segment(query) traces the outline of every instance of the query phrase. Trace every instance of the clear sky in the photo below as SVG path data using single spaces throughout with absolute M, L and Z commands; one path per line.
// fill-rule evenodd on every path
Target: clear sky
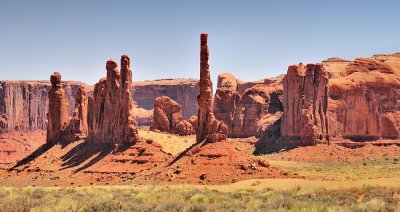
M 91 1 L 25 0 L 0 0 L 0 80 L 12 79 L 39 80 L 48 79 L 53 71 L 60 71 L 64 80 L 77 80 L 89 83 L 97 82 L 99 78 L 105 76 L 105 61 L 110 58 L 119 61 L 121 54 L 128 54 L 133 64 L 133 80 L 147 80 L 165 78 L 199 78 L 199 36 L 201 32 L 209 32 L 210 64 L 213 80 L 221 73 L 230 72 L 244 80 L 249 81 L 286 73 L 287 66 L 300 62 L 307 63 L 320 61 L 330 57 L 339 57 L 350 59 L 361 56 L 370 56 L 377 53 L 391 53 L 400 51 L 400 1 L 396 0 L 328 0 L 266 0 L 262 1 L 204 0 L 199 1 L 183 0 Z

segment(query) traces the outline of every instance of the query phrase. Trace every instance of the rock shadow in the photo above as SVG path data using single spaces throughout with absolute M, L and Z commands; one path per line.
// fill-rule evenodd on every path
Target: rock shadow
M 60 158 L 63 160 L 61 171 L 62 170 L 79 166 L 85 162 L 88 161 L 86 164 L 72 172 L 73 174 L 77 173 L 90 167 L 98 162 L 110 154 L 115 150 L 115 145 L 105 142 L 94 142 L 86 141 L 79 144 L 70 150 Z
M 299 145 L 296 145 L 289 141 L 281 138 L 273 137 L 267 137 L 265 138 L 260 138 L 255 144 L 255 149 L 253 153 L 255 155 L 260 155 L 269 154 L 286 151 L 299 147 Z
M 15 165 L 8 170 L 11 171 L 12 171 L 19 167 L 27 164 L 31 162 L 46 152 L 54 146 L 56 144 L 53 144 L 45 143 L 33 152 L 31 154 L 20 161 L 17 162 L 16 165 Z
M 199 148 L 200 148 L 207 144 L 207 139 L 205 139 L 201 142 L 195 143 L 186 149 L 174 158 L 166 167 L 169 167 L 175 163 L 179 160 L 186 155 L 186 153 L 193 149 L 194 147 L 199 146 Z

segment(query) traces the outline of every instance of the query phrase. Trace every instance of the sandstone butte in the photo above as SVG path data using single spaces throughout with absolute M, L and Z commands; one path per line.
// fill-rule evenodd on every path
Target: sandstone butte
M 283 80 L 283 100 L 283 113 L 281 121 L 281 136 L 292 141 L 295 141 L 297 145 L 305 146 L 308 145 L 316 145 L 317 141 L 325 140 L 329 142 L 328 113 L 328 78 L 327 73 L 324 69 L 322 64 L 309 64 L 306 66 L 300 64 L 290 66 L 287 74 Z
M 110 142 L 119 145 L 130 144 L 134 144 L 139 138 L 133 112 L 133 105 L 131 98 L 132 72 L 130 68 L 130 58 L 126 55 L 121 55 L 121 73 L 118 69 L 117 63 L 111 60 L 106 62 L 107 77 L 102 79 L 95 85 L 93 97 L 90 97 L 88 102 L 88 125 L 89 129 L 88 140 L 99 142 Z

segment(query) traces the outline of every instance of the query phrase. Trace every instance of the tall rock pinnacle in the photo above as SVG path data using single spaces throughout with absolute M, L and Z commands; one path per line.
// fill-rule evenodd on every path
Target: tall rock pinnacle
M 61 141 L 64 129 L 68 126 L 69 122 L 69 105 L 66 99 L 65 92 L 62 88 L 61 83 L 61 74 L 55 71 L 50 78 L 51 84 L 52 86 L 48 94 L 49 98 L 49 108 L 47 116 L 48 116 L 47 139 L 47 143 L 51 144 L 55 144 Z
M 207 139 L 207 142 L 216 142 L 221 141 L 226 139 L 228 131 L 228 126 L 221 121 L 217 120 L 212 112 L 212 92 L 210 74 L 209 66 L 208 61 L 209 57 L 208 40 L 208 34 L 201 34 L 200 38 L 201 42 L 200 51 L 200 93 L 198 97 L 199 110 L 198 113 L 198 129 L 196 137 L 196 142 L 201 142 Z

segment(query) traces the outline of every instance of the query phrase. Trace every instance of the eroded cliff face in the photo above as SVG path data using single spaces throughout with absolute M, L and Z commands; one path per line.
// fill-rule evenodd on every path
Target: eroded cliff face
M 147 110 L 152 110 L 154 106 L 153 102 L 155 98 L 162 96 L 167 96 L 178 103 L 182 106 L 182 114 L 184 119 L 187 119 L 191 116 L 197 114 L 198 107 L 196 98 L 199 93 L 199 80 L 191 79 L 164 79 L 162 80 L 144 81 L 138 82 L 134 82 L 134 88 L 132 92 L 132 97 L 138 107 Z
M 0 132 L 13 131 L 22 131 L 47 130 L 47 120 L 46 116 L 48 109 L 48 92 L 51 87 L 50 81 L 0 81 Z M 152 101 L 157 97 L 165 93 L 171 98 L 185 106 L 183 109 L 183 117 L 187 119 L 191 116 L 197 114 L 197 101 L 196 97 L 199 93 L 198 80 L 186 79 L 173 79 L 169 80 L 160 80 L 137 82 L 133 82 L 132 95 L 136 104 L 135 113 L 136 119 L 139 125 L 149 125 L 149 121 L 153 119 L 153 105 Z M 75 105 L 75 98 L 78 88 L 82 86 L 85 90 L 88 97 L 93 95 L 93 86 L 88 85 L 77 81 L 65 81 L 61 83 L 70 106 Z M 74 107 L 70 107 L 70 116 L 73 116 L 74 111 Z M 147 102 L 151 102 L 150 106 Z
M 48 93 L 51 87 L 50 81 L 0 81 L 0 132 L 12 131 L 16 130 L 21 131 L 46 130 L 47 126 L 48 100 Z M 60 82 L 64 92 L 69 105 L 74 105 L 76 93 L 79 87 L 82 86 L 90 89 L 90 86 L 80 82 L 72 81 Z M 70 116 L 72 116 L 74 108 L 72 107 L 69 111 Z
M 263 137 L 265 131 L 279 121 L 282 113 L 282 86 L 281 81 L 283 76 L 261 80 L 253 82 L 245 82 L 228 73 L 218 75 L 218 87 L 214 96 L 213 111 L 217 119 L 224 121 L 229 126 L 229 137 L 250 137 L 252 136 Z M 271 133 L 275 136 L 279 137 L 279 128 Z
M 400 137 L 400 54 L 394 54 L 392 55 L 378 55 L 371 58 L 359 58 L 352 62 L 350 62 L 337 74 L 333 76 L 329 83 L 330 95 L 329 110 L 330 114 L 329 119 L 329 129 L 332 136 L 348 138 L 357 141 L 384 139 L 396 139 Z M 330 66 L 336 65 L 332 62 L 326 65 Z
M 82 86 L 78 88 L 76 98 L 73 116 L 70 121 L 70 127 L 73 134 L 80 135 L 87 135 L 88 133 L 87 112 L 88 114 L 88 98 L 84 87 Z
M 247 89 L 238 103 L 231 129 L 230 134 L 231 137 L 252 137 L 250 136 L 262 137 L 265 131 L 281 118 L 282 112 L 282 101 L 281 97 L 282 93 L 282 86 L 279 84 L 273 85 L 259 84 Z M 274 135 L 279 137 L 279 131 L 275 131 Z
M 300 64 L 289 66 L 287 75 L 283 78 L 283 113 L 281 121 L 281 136 L 298 145 L 315 145 L 319 141 L 329 140 L 328 113 L 328 75 L 322 64 L 309 64 L 306 66 Z
M 93 97 L 90 97 L 88 103 L 88 127 L 89 131 L 88 140 L 99 142 L 107 142 L 122 145 L 127 143 L 132 144 L 139 140 L 133 112 L 134 108 L 131 98 L 132 74 L 130 67 L 130 58 L 126 55 L 121 55 L 121 73 L 118 69 L 117 63 L 111 60 L 106 62 L 107 77 L 100 80 L 95 86 Z

